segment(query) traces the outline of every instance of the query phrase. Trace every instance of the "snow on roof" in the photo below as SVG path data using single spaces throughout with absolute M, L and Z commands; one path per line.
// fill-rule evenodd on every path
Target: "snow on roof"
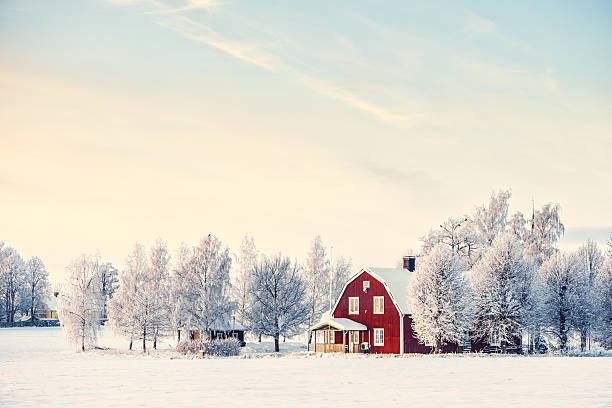
M 57 310 L 57 298 L 53 296 L 45 296 L 43 300 L 49 310 Z
M 347 318 L 333 318 L 327 315 L 325 315 L 321 318 L 320 322 L 313 326 L 310 330 L 315 330 L 320 327 L 328 325 L 336 328 L 342 330 L 351 330 L 366 331 L 367 327 L 364 325 Z
M 410 288 L 412 281 L 413 272 L 407 270 L 402 268 L 392 268 L 368 267 L 361 270 L 355 277 L 365 271 L 369 273 L 380 281 L 386 286 L 389 293 L 399 309 L 400 313 L 407 314 L 413 313 L 412 312 L 409 299 Z

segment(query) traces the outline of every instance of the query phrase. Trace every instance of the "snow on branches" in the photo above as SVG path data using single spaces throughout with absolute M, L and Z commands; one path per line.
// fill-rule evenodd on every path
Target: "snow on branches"
M 412 309 L 413 328 L 421 342 L 435 344 L 435 353 L 441 352 L 441 347 L 444 343 L 451 342 L 457 343 L 463 340 L 471 325 L 471 296 L 468 282 L 465 277 L 466 265 L 447 245 L 438 244 L 426 255 L 420 259 L 413 276 L 409 295 L 411 299 Z

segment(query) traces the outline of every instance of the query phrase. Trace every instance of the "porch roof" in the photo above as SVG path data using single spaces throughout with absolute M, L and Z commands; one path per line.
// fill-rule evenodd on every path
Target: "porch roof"
M 330 326 L 335 328 L 339 330 L 367 331 L 367 327 L 364 325 L 347 318 L 335 318 L 327 316 L 324 316 L 319 323 L 311 327 L 310 331 L 319 329 L 325 326 Z

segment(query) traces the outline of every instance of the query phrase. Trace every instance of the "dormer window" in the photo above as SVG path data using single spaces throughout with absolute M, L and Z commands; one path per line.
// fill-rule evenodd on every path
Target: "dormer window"
M 370 286 L 370 281 L 366 280 L 364 281 L 363 282 L 363 291 L 366 292 L 369 290 Z

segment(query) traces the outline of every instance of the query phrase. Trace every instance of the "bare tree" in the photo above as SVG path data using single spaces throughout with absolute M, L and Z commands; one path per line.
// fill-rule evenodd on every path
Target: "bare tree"
M 279 342 L 280 336 L 291 336 L 297 334 L 308 319 L 310 308 L 306 298 L 305 287 L 300 275 L 298 266 L 279 254 L 273 258 L 265 258 L 256 265 L 252 272 L 253 278 L 249 287 L 250 305 L 248 309 L 249 321 L 256 322 L 258 328 L 264 334 L 274 338 L 275 352 L 279 352 Z
M 23 260 L 16 250 L 10 247 L 0 246 L 0 286 L 4 309 L 4 313 L 7 323 L 13 325 L 15 321 L 15 316 L 20 307 L 24 289 L 25 271 L 25 265 Z
M 27 306 L 32 320 L 34 320 L 37 309 L 43 306 L 42 300 L 49 287 L 48 274 L 41 259 L 37 257 L 32 257 L 26 264 L 25 284 L 27 296 Z

